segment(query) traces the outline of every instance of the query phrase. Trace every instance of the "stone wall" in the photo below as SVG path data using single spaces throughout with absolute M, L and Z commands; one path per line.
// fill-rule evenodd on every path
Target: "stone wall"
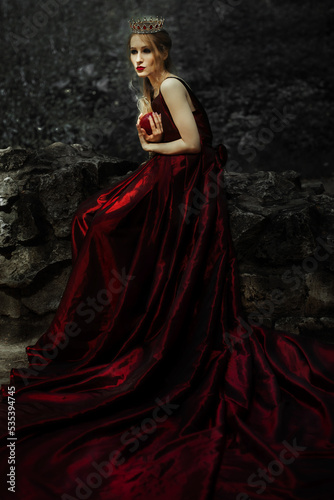
M 142 15 L 145 11 L 165 17 L 165 27 L 173 39 L 172 56 L 175 66 L 173 71 L 188 82 L 207 110 L 216 143 L 223 142 L 246 171 L 294 169 L 309 178 L 332 177 L 334 153 L 333 142 L 334 114 L 333 90 L 334 72 L 334 9 L 332 0 L 313 1 L 261 0 L 171 0 L 167 2 L 127 0 L 121 2 L 102 0 L 40 0 L 2 0 L 0 4 L 1 38 L 0 93 L 1 99 L 0 148 L 17 145 L 38 148 L 60 141 L 68 144 L 90 142 L 102 152 L 113 156 L 138 160 L 145 155 L 137 139 L 135 124 L 138 112 L 135 97 L 142 94 L 137 76 L 127 59 L 126 45 L 129 32 L 128 19 Z M 282 127 L 269 128 L 278 112 L 286 118 Z
M 225 173 L 225 186 L 229 207 L 231 229 L 240 267 L 240 284 L 246 316 L 249 322 L 258 323 L 306 335 L 314 335 L 327 340 L 334 339 L 334 220 L 333 197 L 325 193 L 321 183 L 302 182 L 297 172 L 287 171 L 282 174 L 261 171 L 256 173 Z M 110 185 L 136 169 L 138 164 L 97 154 L 90 149 L 77 144 L 69 145 L 56 143 L 37 151 L 15 148 L 0 149 L 0 317 L 1 339 L 11 343 L 26 343 L 39 336 L 51 321 L 65 287 L 71 268 L 70 223 L 78 204 L 92 193 Z

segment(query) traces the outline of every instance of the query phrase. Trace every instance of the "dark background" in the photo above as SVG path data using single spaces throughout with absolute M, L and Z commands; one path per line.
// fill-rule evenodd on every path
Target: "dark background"
M 173 39 L 172 53 L 176 72 L 188 82 L 207 109 L 214 135 L 214 143 L 225 142 L 239 171 L 273 170 L 280 171 L 292 169 L 302 173 L 303 177 L 328 178 L 332 176 L 333 156 L 333 112 L 334 8 L 331 0 L 314 1 L 306 0 L 238 0 L 145 2 L 102 0 L 1 0 L 0 83 L 1 113 L 0 148 L 11 146 L 38 148 L 60 141 L 69 144 L 90 142 L 96 151 L 139 162 L 147 158 L 138 143 L 135 125 L 137 113 L 135 88 L 138 80 L 127 60 L 126 45 L 129 32 L 128 19 L 139 14 L 161 15 L 165 17 L 165 27 Z M 270 124 L 276 112 L 290 116 L 282 131 L 273 133 Z

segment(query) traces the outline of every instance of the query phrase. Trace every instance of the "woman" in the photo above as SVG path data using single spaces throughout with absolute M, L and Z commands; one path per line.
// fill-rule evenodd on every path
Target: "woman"
M 166 60 L 169 56 L 167 48 L 169 39 L 168 35 L 164 30 L 150 35 L 132 35 L 130 41 L 131 61 L 140 77 L 148 80 L 153 93 L 153 101 L 161 93 L 177 128 L 181 138 L 171 142 L 162 142 L 163 130 L 161 114 L 155 113 L 149 118 L 153 134 L 149 135 L 140 126 L 140 120 L 143 114 L 139 116 L 137 124 L 138 133 L 141 144 L 145 151 L 166 154 L 199 153 L 201 149 L 199 132 L 193 114 L 195 109 L 188 91 L 178 78 L 167 70 Z
M 2 387 L 3 396 L 16 394 L 17 450 L 16 465 L 18 498 L 39 500 L 85 498 L 102 499 L 247 500 L 252 498 L 269 499 L 331 499 L 333 485 L 331 477 L 333 400 L 333 346 L 246 324 L 242 317 L 236 278 L 236 266 L 228 224 L 223 189 L 224 146 L 213 148 L 211 131 L 205 111 L 189 86 L 169 71 L 170 40 L 161 19 L 131 21 L 130 58 L 137 73 L 144 81 L 144 96 L 141 102 L 142 113 L 153 110 L 150 135 L 137 123 L 138 136 L 144 150 L 154 155 L 120 183 L 83 202 L 74 217 L 72 226 L 73 270 L 53 322 L 36 344 L 27 348 L 30 369 L 12 370 L 10 387 Z M 2 470 L 7 470 L 7 434 L 5 429 L 2 438 Z

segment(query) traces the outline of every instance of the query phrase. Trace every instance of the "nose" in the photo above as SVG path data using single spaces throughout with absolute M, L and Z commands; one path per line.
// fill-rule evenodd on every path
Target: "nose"
M 137 63 L 142 62 L 142 56 L 140 51 L 137 52 L 136 63 L 139 64 Z

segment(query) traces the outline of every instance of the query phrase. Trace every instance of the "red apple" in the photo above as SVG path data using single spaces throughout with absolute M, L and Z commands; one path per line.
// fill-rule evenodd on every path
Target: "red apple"
M 150 126 L 149 116 L 152 116 L 152 120 L 153 118 L 153 114 L 154 113 L 150 112 L 142 116 L 140 120 L 140 126 L 145 130 L 148 135 L 151 135 L 152 133 L 151 124 Z

